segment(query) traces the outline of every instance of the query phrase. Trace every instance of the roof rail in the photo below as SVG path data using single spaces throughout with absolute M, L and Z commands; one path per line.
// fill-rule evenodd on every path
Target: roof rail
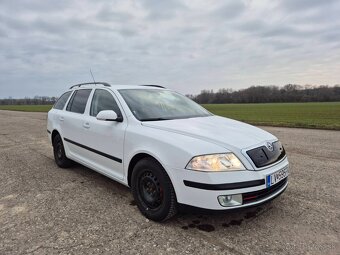
M 87 83 L 82 83 L 73 85 L 68 89 L 71 89 L 75 87 L 80 87 L 84 85 L 98 85 L 96 84 L 101 85 L 108 87 L 111 87 L 111 85 L 105 82 L 89 82 Z
M 139 85 L 142 86 L 146 86 L 153 87 L 162 88 L 166 88 L 160 85 Z

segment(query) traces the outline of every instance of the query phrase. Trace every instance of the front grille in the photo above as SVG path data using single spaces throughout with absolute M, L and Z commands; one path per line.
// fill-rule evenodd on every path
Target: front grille
M 272 186 L 268 188 L 261 190 L 253 192 L 245 193 L 243 195 L 243 204 L 251 203 L 265 198 L 269 196 L 279 190 L 287 183 L 288 179 L 289 178 L 286 178 L 284 179 Z
M 286 154 L 281 142 L 277 141 L 272 144 L 273 148 L 272 152 L 265 146 L 263 146 L 247 151 L 247 154 L 258 168 L 266 166 L 274 163 L 282 159 Z

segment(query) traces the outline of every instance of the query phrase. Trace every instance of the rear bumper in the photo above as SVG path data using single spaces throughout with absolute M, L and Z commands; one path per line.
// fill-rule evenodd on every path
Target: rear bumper
M 227 210 L 248 207 L 258 205 L 273 199 L 284 192 L 288 184 L 288 178 L 285 179 L 268 188 L 266 182 L 267 176 L 289 166 L 287 158 L 286 158 L 281 162 L 273 166 L 260 171 L 240 171 L 217 173 L 209 173 L 179 169 L 171 171 L 170 177 L 174 186 L 178 203 L 200 208 L 212 210 Z M 238 194 L 242 194 L 242 204 L 225 207 L 220 204 L 218 200 L 218 196 L 229 195 L 235 195 Z

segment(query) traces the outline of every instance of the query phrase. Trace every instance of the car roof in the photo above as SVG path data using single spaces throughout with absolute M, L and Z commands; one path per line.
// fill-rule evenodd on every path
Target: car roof
M 70 87 L 71 90 L 75 90 L 81 88 L 85 89 L 102 88 L 108 88 L 117 90 L 120 89 L 165 89 L 163 86 L 159 85 L 147 85 L 149 84 L 141 85 L 112 85 L 108 83 L 104 82 L 94 82 L 92 83 L 83 83 L 74 85 Z

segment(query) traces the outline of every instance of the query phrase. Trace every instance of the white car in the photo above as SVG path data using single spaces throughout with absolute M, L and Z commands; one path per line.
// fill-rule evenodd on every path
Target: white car
M 163 221 L 176 214 L 180 204 L 212 210 L 222 210 L 246 207 L 260 204 L 276 197 L 286 189 L 289 164 L 283 147 L 276 137 L 265 131 L 250 125 L 227 118 L 216 116 L 183 95 L 156 85 L 143 85 L 139 86 L 121 85 L 110 86 L 108 83 L 95 83 L 76 84 L 60 97 L 48 114 L 47 131 L 53 146 L 56 164 L 62 168 L 70 166 L 75 161 L 94 170 L 131 188 L 136 203 L 142 214 L 155 221 Z

